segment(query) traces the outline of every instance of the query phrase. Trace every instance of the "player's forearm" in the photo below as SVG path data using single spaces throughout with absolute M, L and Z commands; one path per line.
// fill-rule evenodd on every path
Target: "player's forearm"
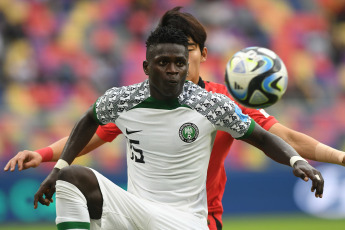
M 54 143 L 48 146 L 52 149 L 53 155 L 52 159 L 50 161 L 56 162 L 60 157 L 62 153 L 64 147 L 68 139 L 68 136 L 67 136 Z M 97 136 L 97 134 L 95 134 L 87 145 L 77 156 L 78 157 L 86 154 L 100 146 L 106 142 L 104 141 Z
M 290 161 L 292 157 L 300 157 L 298 153 L 287 143 L 281 138 L 273 134 L 266 131 L 258 125 L 256 124 L 254 129 L 250 137 L 245 140 L 243 140 L 253 145 L 261 150 L 269 157 L 275 161 L 279 163 L 291 166 Z
M 53 156 L 51 160 L 51 161 L 56 162 L 60 157 L 64 147 L 68 139 L 68 135 L 67 137 L 65 137 L 50 145 L 48 146 L 52 149 L 53 153 Z
M 338 150 L 328 146 L 321 143 L 318 143 L 315 149 L 315 160 L 318 161 L 322 162 L 333 163 L 343 165 L 345 165 L 345 152 L 341 151 Z
M 291 166 L 290 163 L 291 158 L 294 157 L 299 156 L 299 155 L 292 146 L 291 146 L 282 139 L 276 135 L 268 134 L 264 143 L 261 150 L 269 157 L 275 161 L 279 163 Z
M 43 148 L 44 149 L 34 150 L 37 152 L 42 156 L 42 162 L 56 162 L 60 157 L 62 153 L 64 147 L 69 137 L 67 136 L 55 142 L 47 147 Z M 93 144 L 90 146 L 88 146 L 92 144 L 89 144 L 77 155 L 79 156 L 83 155 L 89 152 L 95 148 L 94 146 L 98 146 L 95 144 Z M 98 144 L 99 147 L 100 144 Z
M 316 146 L 320 143 L 316 140 L 304 134 L 293 131 L 286 135 L 282 135 L 276 134 L 289 144 L 303 157 L 307 159 L 314 160 L 316 160 L 315 155 Z
M 307 135 L 290 129 L 284 126 L 279 124 L 280 125 L 274 125 L 270 130 L 270 132 L 282 138 L 295 149 L 298 153 L 300 155 L 304 158 L 317 161 L 344 165 L 345 152 L 337 150 L 333 148 L 323 144 L 311 137 Z
M 301 144 L 296 145 L 295 149 L 304 158 L 316 161 L 337 164 L 344 165 L 345 152 L 341 151 L 338 150 L 319 142 L 312 138 L 306 135 L 298 135 L 300 136 L 299 143 Z
M 60 158 L 67 162 L 70 165 L 80 152 L 81 152 L 91 139 L 95 132 L 98 126 L 98 125 L 93 117 L 92 113 L 92 109 L 91 107 L 77 123 L 73 129 L 62 151 Z

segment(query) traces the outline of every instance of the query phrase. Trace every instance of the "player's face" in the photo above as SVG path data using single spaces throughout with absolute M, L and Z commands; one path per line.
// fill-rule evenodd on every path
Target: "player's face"
M 149 60 L 144 61 L 143 65 L 145 73 L 149 76 L 150 90 L 151 96 L 157 99 L 162 100 L 172 99 L 177 97 L 181 92 L 188 73 L 188 50 L 182 45 L 166 43 L 167 44 L 159 44 L 154 47 L 150 47 L 150 51 Z
M 200 48 L 198 44 L 192 40 L 193 39 L 189 37 L 189 44 L 188 48 L 189 52 L 189 73 L 187 77 L 187 80 L 189 80 L 195 83 L 196 84 L 198 83 L 200 74 L 200 64 L 205 61 L 206 61 L 207 55 L 207 49 L 208 48 L 204 47 L 201 53 Z

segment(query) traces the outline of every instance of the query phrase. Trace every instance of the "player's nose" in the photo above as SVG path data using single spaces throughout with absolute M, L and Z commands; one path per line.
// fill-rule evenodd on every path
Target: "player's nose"
M 174 75 L 178 74 L 178 69 L 175 63 L 171 63 L 167 65 L 167 67 L 166 72 L 170 75 Z

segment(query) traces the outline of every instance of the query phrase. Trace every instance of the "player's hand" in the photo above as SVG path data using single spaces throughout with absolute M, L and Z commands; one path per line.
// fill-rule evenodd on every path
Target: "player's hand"
M 38 206 L 38 202 L 39 202 L 43 205 L 49 206 L 53 201 L 52 197 L 55 192 L 56 189 L 55 188 L 56 183 L 60 169 L 54 168 L 44 181 L 41 183 L 40 187 L 34 196 L 34 208 L 35 210 Z
M 309 181 L 309 177 L 312 181 L 312 185 L 311 190 L 313 193 L 315 190 L 315 197 L 317 197 L 322 198 L 323 194 L 324 182 L 324 180 L 320 172 L 313 167 L 311 165 L 304 161 L 298 160 L 293 166 L 293 172 L 296 177 L 300 177 L 301 178 L 305 181 Z
M 42 161 L 42 156 L 38 153 L 33 151 L 25 150 L 20 152 L 10 160 L 9 161 L 6 165 L 4 169 L 4 171 L 9 171 L 7 170 L 14 171 L 16 166 L 17 165 L 18 165 L 18 169 L 19 171 L 27 169 L 32 167 L 34 168 L 40 165 Z

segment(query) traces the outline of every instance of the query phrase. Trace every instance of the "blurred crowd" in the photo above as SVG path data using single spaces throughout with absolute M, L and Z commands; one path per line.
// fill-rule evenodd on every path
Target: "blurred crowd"
M 235 52 L 248 46 L 262 46 L 274 50 L 286 64 L 289 75 L 288 90 L 281 101 L 267 110 L 278 118 L 283 124 L 304 132 L 334 147 L 344 150 L 345 146 L 345 14 L 345 0 L 317 0 L 313 1 L 287 0 L 174 0 L 168 1 L 148 0 L 0 0 L 0 161 L 2 165 L 13 155 L 24 149 L 39 149 L 69 134 L 76 121 L 91 104 L 108 88 L 140 82 L 146 78 L 142 70 L 142 62 L 145 58 L 145 41 L 150 31 L 156 27 L 159 19 L 165 11 L 177 6 L 183 6 L 182 10 L 192 13 L 204 24 L 208 33 L 206 44 L 209 51 L 207 62 L 202 64 L 202 77 L 207 80 L 223 83 L 226 63 Z M 123 170 L 124 154 L 125 145 L 120 140 L 80 159 L 82 163 L 110 171 Z M 262 154 L 247 150 L 248 146 L 236 144 L 227 162 L 233 169 L 265 169 L 269 164 Z

